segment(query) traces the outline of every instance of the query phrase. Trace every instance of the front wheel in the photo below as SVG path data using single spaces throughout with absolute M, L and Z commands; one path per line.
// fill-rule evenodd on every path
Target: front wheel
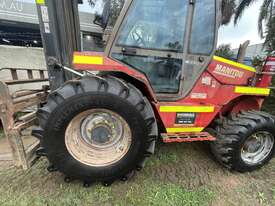
M 267 163 L 272 157 L 274 153 L 275 148 L 274 144 L 275 140 L 275 122 L 274 117 L 266 113 L 258 111 L 248 111 L 246 112 L 242 112 L 239 114 L 235 115 L 223 120 L 216 128 L 216 132 L 217 140 L 211 144 L 211 148 L 214 155 L 218 161 L 228 168 L 236 171 L 243 172 L 252 171 L 261 167 Z
M 48 158 L 50 162 L 56 169 L 72 179 L 80 179 L 86 182 L 100 181 L 105 182 L 111 182 L 120 178 L 125 179 L 133 170 L 141 168 L 143 166 L 145 158 L 149 156 L 154 152 L 155 142 L 158 132 L 156 121 L 153 110 L 149 102 L 136 87 L 112 76 L 102 77 L 93 76 L 79 80 L 71 81 L 67 83 L 59 89 L 50 94 L 46 105 L 38 111 L 38 117 L 40 124 L 40 132 L 41 144 L 45 149 Z

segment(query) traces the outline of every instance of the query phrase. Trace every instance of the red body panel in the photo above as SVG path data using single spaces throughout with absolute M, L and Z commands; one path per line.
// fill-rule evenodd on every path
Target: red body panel
M 264 72 L 275 72 L 275 57 L 268 57 L 264 65 L 263 73 Z M 262 80 L 257 82 L 257 86 L 262 87 L 266 87 L 270 86 L 270 84 L 272 80 L 272 76 L 270 75 L 263 75 L 261 79 Z
M 151 86 L 148 80 L 145 76 L 145 75 L 139 72 L 138 71 L 125 66 L 105 56 L 104 57 L 104 53 L 98 52 L 75 52 L 74 55 L 87 56 L 87 57 L 91 56 L 96 57 L 102 57 L 103 59 L 103 63 L 102 65 L 92 64 L 81 64 L 79 63 L 75 64 L 74 62 L 74 68 L 78 70 L 100 71 L 118 71 L 127 74 L 144 83 L 148 89 L 149 94 L 150 92 L 151 97 L 155 102 L 157 101 Z
M 174 102 L 152 102 L 154 109 L 157 113 L 156 116 L 160 118 L 165 128 L 190 128 L 194 127 L 205 128 L 214 120 L 217 115 L 222 115 L 228 112 L 238 112 L 241 110 L 260 109 L 265 95 L 248 94 L 244 94 L 235 91 L 236 86 L 246 86 L 249 82 L 256 74 L 254 70 L 245 69 L 242 66 L 238 67 L 238 64 L 231 64 L 225 61 L 219 61 L 214 59 L 209 65 L 208 69 L 200 76 L 191 92 L 186 97 Z M 135 78 L 144 83 L 151 96 L 151 99 L 156 100 L 156 97 L 152 89 L 148 80 L 145 75 L 137 71 L 108 58 L 101 53 L 88 52 L 84 53 L 76 53 L 76 55 L 93 56 L 99 56 L 103 57 L 103 65 L 95 65 L 88 63 L 74 64 L 75 68 L 80 70 L 103 71 L 117 71 L 125 73 Z M 176 118 L 177 112 L 161 112 L 160 109 L 163 106 L 214 106 L 214 112 L 204 112 L 206 113 L 197 112 L 195 120 L 193 124 L 176 124 Z M 268 87 L 271 81 L 271 77 L 267 75 L 263 75 L 260 81 L 257 82 L 257 87 Z M 268 71 L 275 70 L 275 57 L 267 58 L 267 61 L 263 71 Z
M 242 69 L 239 68 L 233 65 L 230 65 L 226 63 L 215 60 L 213 60 L 210 64 L 208 68 L 208 71 L 215 77 L 217 81 L 221 82 L 222 84 L 233 85 L 247 85 L 248 83 L 249 78 L 253 77 L 254 75 L 254 73 L 248 70 Z
M 107 57 L 105 57 L 103 53 L 97 52 L 75 52 L 75 55 L 99 57 L 103 57 L 103 63 L 102 65 L 92 64 L 94 65 L 88 64 L 74 64 L 74 67 L 79 70 L 101 71 L 118 71 L 123 72 L 133 77 L 149 84 L 149 83 L 146 77 L 141 73 L 135 70 L 124 66 L 125 65 L 120 64 L 113 60 Z

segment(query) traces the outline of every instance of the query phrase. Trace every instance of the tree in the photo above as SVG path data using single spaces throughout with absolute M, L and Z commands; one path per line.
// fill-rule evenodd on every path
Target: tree
M 261 37 L 261 38 L 265 38 L 265 42 L 264 45 L 267 46 L 267 51 L 270 52 L 275 50 L 275 44 L 274 39 L 275 41 L 274 32 L 275 13 L 274 11 L 275 5 L 275 0 L 263 0 L 263 2 L 260 9 L 260 12 L 258 20 L 258 30 Z M 235 25 L 236 24 L 243 14 L 246 9 L 253 4 L 256 0 L 241 0 L 239 4 L 236 9 L 234 21 Z M 263 26 L 265 22 L 266 27 L 266 31 L 264 32 Z
M 216 50 L 215 55 L 228 59 L 230 59 L 234 58 L 234 53 L 231 49 L 231 45 L 229 44 L 223 44 L 219 46 Z
M 265 63 L 265 58 L 260 56 L 256 56 L 252 58 L 252 64 L 254 67 L 263 66 L 264 61 Z
M 234 16 L 236 6 L 236 2 L 235 1 L 237 0 L 222 0 L 222 25 L 226 25 L 231 21 L 233 14 Z
M 268 21 L 266 32 L 266 36 L 264 44 L 266 48 L 266 51 L 268 54 L 269 55 L 275 51 L 275 14 L 269 22 Z

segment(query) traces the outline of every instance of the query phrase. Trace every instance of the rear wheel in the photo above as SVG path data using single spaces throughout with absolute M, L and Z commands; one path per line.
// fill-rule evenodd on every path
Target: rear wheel
M 258 111 L 250 111 L 246 112 L 242 112 L 239 114 L 235 115 L 223 120 L 216 128 L 216 134 L 217 140 L 211 144 L 211 148 L 213 153 L 217 160 L 225 166 L 230 169 L 235 170 L 242 172 L 252 171 L 263 166 L 265 164 L 271 159 L 274 153 L 275 148 L 274 144 L 275 140 L 275 122 L 274 117 L 266 113 Z
M 149 156 L 154 152 L 155 142 L 158 132 L 154 113 L 148 100 L 133 86 L 124 82 L 117 78 L 109 76 L 110 77 L 94 77 L 68 82 L 61 88 L 49 95 L 48 102 L 43 108 L 38 111 L 38 116 L 40 123 L 40 129 L 34 130 L 33 134 L 41 139 L 42 148 L 44 147 L 48 158 L 50 162 L 56 169 L 72 179 L 81 179 L 87 182 L 98 181 L 102 181 L 106 184 L 120 178 L 125 179 L 132 171 L 143 167 L 145 158 Z

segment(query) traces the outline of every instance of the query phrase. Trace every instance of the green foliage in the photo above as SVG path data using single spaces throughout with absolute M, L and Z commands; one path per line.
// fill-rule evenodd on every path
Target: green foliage
M 215 55 L 228 59 L 232 59 L 234 56 L 234 54 L 232 50 L 231 49 L 231 45 L 229 44 L 223 44 L 219 46 L 216 50 Z
M 259 202 L 261 205 L 267 205 L 268 204 L 267 199 L 264 193 L 262 192 L 258 192 L 258 196 Z
M 139 205 L 162 206 L 207 206 L 213 200 L 215 196 L 214 192 L 211 191 L 203 187 L 195 190 L 187 190 L 180 186 L 170 183 L 166 184 L 162 183 L 149 183 L 147 187 L 142 191 L 142 198 L 135 199 L 131 197 L 135 197 L 140 190 L 140 186 L 136 185 L 129 190 L 126 195 L 126 198 L 121 201 L 120 205 Z
M 214 196 L 214 193 L 206 189 L 200 189 L 193 191 L 189 191 L 179 186 L 178 186 L 171 184 L 161 184 L 155 186 L 155 185 L 151 188 L 149 190 L 146 194 L 145 197 L 145 203 L 146 203 L 153 206 L 159 206 L 163 205 L 164 206 L 168 205 L 173 206 L 179 206 L 183 205 L 188 206 L 207 206 Z
M 230 21 L 235 11 L 236 5 L 236 1 L 234 0 L 222 0 L 222 23 L 223 25 L 227 25 Z
M 266 52 L 269 54 L 273 53 L 275 50 L 275 14 L 270 20 L 267 25 L 266 33 L 266 37 L 264 45 L 266 46 Z
M 273 200 L 275 200 L 275 185 L 271 190 L 272 192 Z
M 252 64 L 254 67 L 263 66 L 264 61 L 265 63 L 265 58 L 264 58 L 260 56 L 255 56 L 254 58 L 253 56 L 252 63 Z

